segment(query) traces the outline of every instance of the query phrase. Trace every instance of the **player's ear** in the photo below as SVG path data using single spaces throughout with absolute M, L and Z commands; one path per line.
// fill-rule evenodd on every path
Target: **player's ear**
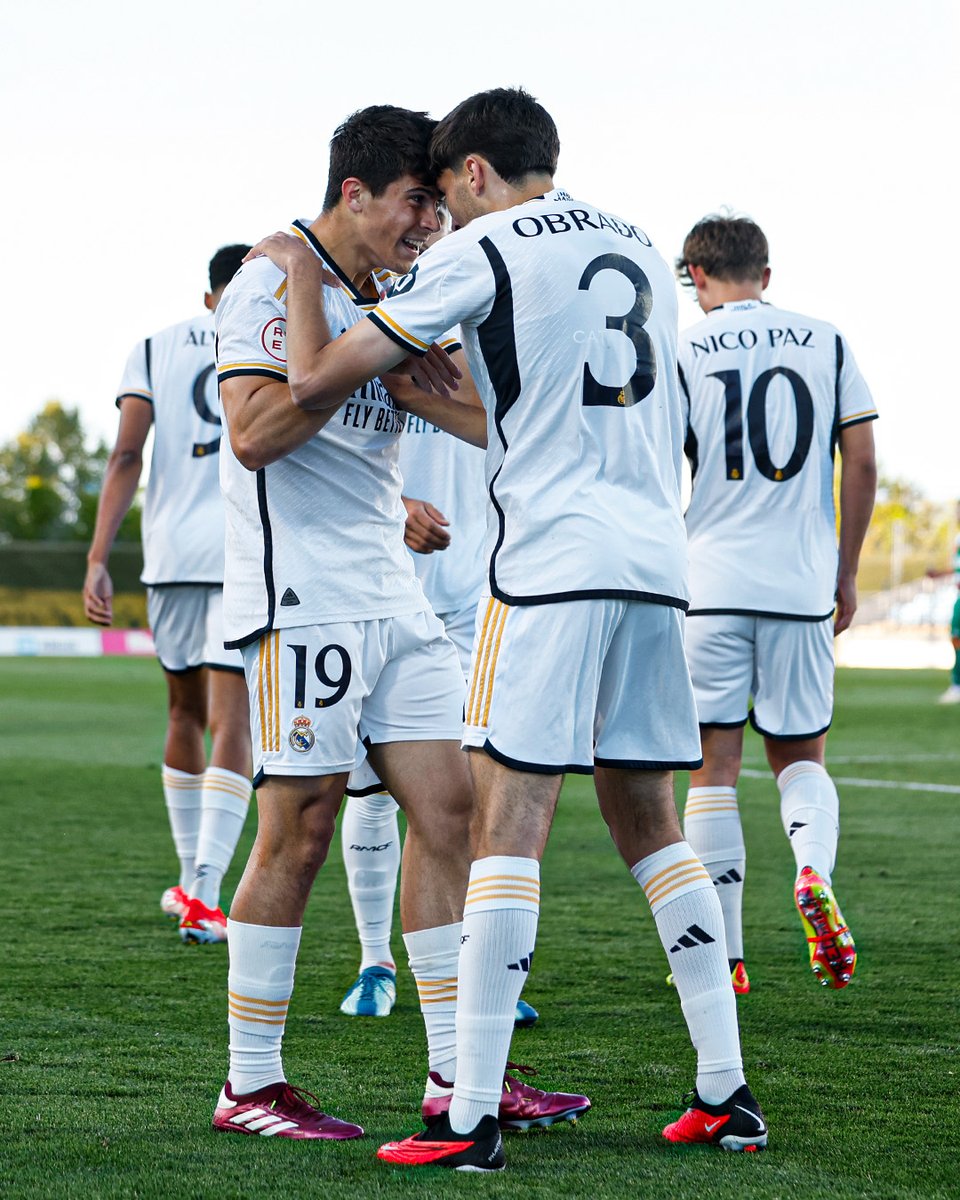
M 691 263 L 687 265 L 687 271 L 690 278 L 695 287 L 698 291 L 702 290 L 706 285 L 706 274 L 704 270 L 701 266 Z
M 471 191 L 476 195 L 481 195 L 487 183 L 487 164 L 480 156 L 472 155 L 467 155 L 464 161 L 464 166 Z
M 214 311 L 216 307 L 216 302 L 212 293 L 208 292 L 204 292 L 204 304 L 207 310 Z
M 771 276 L 771 268 L 768 266 L 764 268 L 761 282 L 762 286 L 762 290 L 764 290 L 768 287 Z
M 353 177 L 349 177 L 341 183 L 341 195 L 349 211 L 356 213 L 363 212 L 364 198 L 368 193 L 362 181 Z

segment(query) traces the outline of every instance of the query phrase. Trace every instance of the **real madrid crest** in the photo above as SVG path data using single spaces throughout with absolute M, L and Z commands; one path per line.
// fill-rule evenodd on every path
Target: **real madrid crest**
M 289 735 L 289 744 L 295 752 L 306 753 L 312 749 L 315 743 L 315 735 L 311 727 L 311 719 L 305 716 L 297 716 L 293 722 L 293 727 Z

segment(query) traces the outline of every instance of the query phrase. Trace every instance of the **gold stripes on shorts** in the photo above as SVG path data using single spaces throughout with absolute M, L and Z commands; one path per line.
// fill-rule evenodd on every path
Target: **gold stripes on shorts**
M 644 887 L 645 894 L 651 907 L 665 902 L 676 892 L 692 883 L 705 881 L 708 885 L 713 886 L 709 875 L 698 858 L 694 857 L 674 864 L 653 876 Z
M 258 692 L 261 735 L 261 750 L 268 752 L 279 752 L 281 736 L 280 729 L 279 659 L 280 647 L 280 634 L 278 630 L 264 634 L 259 643 L 259 683 Z
M 483 727 L 488 724 L 496 665 L 509 607 L 491 596 L 488 601 L 474 657 L 474 665 L 466 712 L 466 725 Z
M 284 1026 L 290 997 L 285 1000 L 271 1000 L 249 997 L 228 991 L 228 1015 L 235 1020 L 277 1026 Z

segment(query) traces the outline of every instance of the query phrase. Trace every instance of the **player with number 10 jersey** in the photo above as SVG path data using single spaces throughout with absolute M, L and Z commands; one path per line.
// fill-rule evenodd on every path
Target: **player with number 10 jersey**
M 847 343 L 833 325 L 750 298 L 719 304 L 698 324 L 680 334 L 679 361 L 686 419 L 686 447 L 693 475 L 693 491 L 686 518 L 690 549 L 691 614 L 729 613 L 823 620 L 833 612 L 838 558 L 833 491 L 834 453 L 841 430 L 877 418 L 876 408 Z

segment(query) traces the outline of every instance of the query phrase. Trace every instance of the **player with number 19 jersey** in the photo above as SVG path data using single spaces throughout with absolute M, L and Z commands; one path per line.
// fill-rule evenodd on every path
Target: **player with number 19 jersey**
M 270 630 L 348 621 L 355 622 L 419 613 L 429 608 L 403 543 L 405 517 L 397 459 L 404 421 L 379 378 L 371 380 L 346 401 L 324 427 L 304 444 L 255 473 L 242 467 L 225 437 L 220 478 L 227 512 L 227 556 L 224 603 L 227 645 L 244 646 Z M 265 257 L 246 262 L 228 288 L 217 310 L 219 380 L 247 374 L 287 382 L 285 275 Z M 341 287 L 324 286 L 324 307 L 337 336 L 362 318 L 377 301 L 362 296 L 326 253 L 304 221 L 290 227 L 340 277 Z
M 486 546 L 491 596 L 513 607 L 600 597 L 648 601 L 684 609 L 687 604 L 685 538 L 680 505 L 682 421 L 675 365 L 676 299 L 670 271 L 643 230 L 557 189 L 522 205 L 478 217 L 430 249 L 410 286 L 400 285 L 369 317 L 380 329 L 406 349 L 421 354 L 441 333 L 459 324 L 468 364 L 488 410 L 487 474 L 489 501 Z
M 847 343 L 833 325 L 749 298 L 722 304 L 680 335 L 679 363 L 686 415 L 686 448 L 693 476 L 692 496 L 686 515 L 690 552 L 691 615 L 723 613 L 824 621 L 833 611 L 838 563 L 836 523 L 833 495 L 834 453 L 840 429 L 877 418 L 875 406 Z
M 154 413 L 154 441 L 142 521 L 144 565 L 141 581 L 148 586 L 176 584 L 222 584 L 224 565 L 224 513 L 217 479 L 221 424 L 214 365 L 214 320 L 212 312 L 169 327 L 136 345 L 128 358 L 117 395 L 117 403 L 128 395 L 150 403 Z

